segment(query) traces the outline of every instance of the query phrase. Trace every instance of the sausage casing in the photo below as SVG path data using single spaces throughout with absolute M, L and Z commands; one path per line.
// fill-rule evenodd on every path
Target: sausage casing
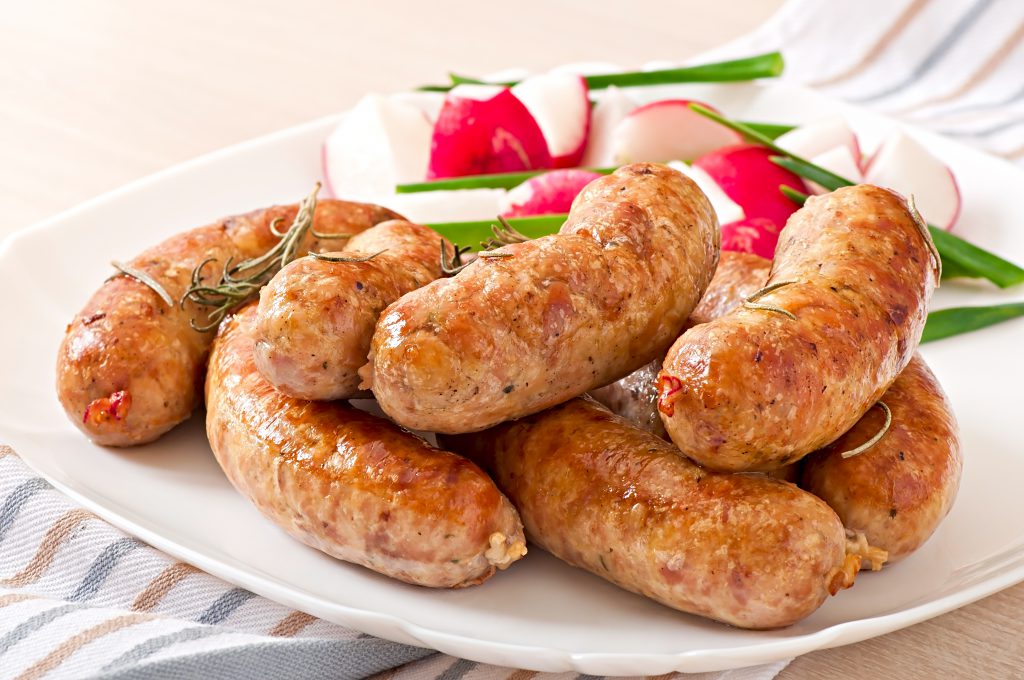
M 880 440 L 862 453 L 843 459 L 842 452 L 855 449 L 881 430 L 885 416 L 879 407 L 868 411 L 852 429 L 830 445 L 806 458 L 801 485 L 828 503 L 837 513 L 847 528 L 864 533 L 870 543 L 889 552 L 889 562 L 898 561 L 920 547 L 932 534 L 951 508 L 958 490 L 962 469 L 962 457 L 958 427 L 951 406 L 938 381 L 920 356 L 916 355 L 882 397 L 892 414 L 892 424 Z
M 715 273 L 703 296 L 686 323 L 687 327 L 708 322 L 731 311 L 746 297 L 761 288 L 768 277 L 772 261 L 756 255 L 737 251 L 722 251 Z M 615 382 L 590 391 L 591 396 L 638 427 L 664 438 L 668 437 L 657 408 L 657 377 L 663 363 L 659 358 Z
M 479 433 L 443 437 L 447 446 L 480 462 L 519 509 L 530 540 L 561 559 L 671 607 L 746 628 L 772 628 L 792 624 L 816 610 L 829 594 L 852 583 L 844 529 L 836 514 L 820 500 L 790 484 L 760 476 L 724 474 L 704 470 L 678 454 L 674 447 L 653 435 L 633 427 L 592 400 L 576 399 L 538 414 Z
M 397 422 L 410 428 L 449 433 L 475 431 L 538 411 L 617 379 L 663 354 L 680 330 L 709 282 L 719 255 L 719 231 L 713 208 L 697 186 L 679 172 L 657 164 L 633 164 L 592 182 L 579 194 L 559 234 L 504 247 L 478 259 L 453 278 L 439 280 L 406 295 L 383 312 L 373 338 L 371 363 L 363 373 L 382 409 Z
M 290 398 L 277 391 L 256 371 L 252 353 L 255 305 L 250 305 L 223 323 L 213 348 L 206 385 L 207 432 L 213 452 L 232 484 L 265 515 L 293 537 L 336 558 L 355 563 L 409 583 L 437 587 L 456 587 L 477 584 L 526 553 L 521 524 L 515 509 L 477 465 L 454 454 L 431 447 L 420 438 L 378 418 L 342 403 L 312 402 Z
M 879 398 L 908 363 L 919 342 L 929 300 L 938 278 L 938 261 L 924 223 L 899 194 L 869 185 L 858 185 L 813 198 L 792 217 L 782 233 L 766 290 L 779 286 L 756 301 L 759 308 L 742 306 L 722 318 L 688 329 L 668 351 L 659 380 L 659 409 L 670 438 L 689 456 L 706 467 L 734 471 L 771 470 L 796 460 L 832 441 L 851 427 Z
M 198 332 L 189 325 L 193 318 L 204 320 L 204 311 L 192 303 L 167 305 L 151 287 L 122 274 L 103 283 L 68 327 L 57 358 L 57 394 L 70 420 L 92 440 L 102 445 L 129 446 L 149 442 L 189 417 L 199 402 L 208 352 L 214 334 Z M 228 218 L 173 236 L 130 261 L 128 266 L 155 279 L 176 302 L 190 286 L 193 269 L 211 257 L 222 267 L 231 258 L 236 262 L 262 254 L 278 242 L 270 227 L 277 219 L 286 226 L 293 221 L 299 206 L 278 206 Z M 356 233 L 398 215 L 377 206 L 324 199 L 317 204 L 314 227 L 320 233 Z M 320 241 L 309 235 L 299 251 L 320 250 Z
M 256 330 L 255 358 L 259 371 L 282 392 L 298 398 L 325 400 L 351 398 L 357 395 L 360 380 L 358 371 L 366 362 L 375 325 L 385 307 L 403 295 L 441 276 L 440 257 L 441 237 L 430 228 L 403 221 L 389 221 L 375 226 L 349 240 L 338 255 L 354 258 L 373 257 L 363 262 L 332 262 L 311 257 L 300 258 L 283 267 L 261 291 Z

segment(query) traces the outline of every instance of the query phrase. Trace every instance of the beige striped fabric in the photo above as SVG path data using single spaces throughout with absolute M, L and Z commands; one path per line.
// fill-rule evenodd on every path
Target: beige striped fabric
M 889 114 L 1024 165 L 1024 3 L 1020 0 L 859 0 L 855 2 L 823 2 L 815 0 L 793 0 L 754 33 L 700 57 L 722 60 L 770 50 L 782 50 L 788 64 L 783 79 L 812 86 L 827 94 Z
M 374 678 L 381 680 L 540 680 L 583 677 L 570 673 L 554 675 L 484 665 L 365 636 L 260 598 L 170 558 L 111 527 L 73 504 L 33 473 L 11 451 L 0 446 L 0 679 L 75 678 Z M 859 0 L 855 2 L 792 1 L 755 33 L 699 58 L 698 62 L 781 49 L 788 59 L 785 78 L 938 131 L 1024 164 L 1024 0 Z M 775 677 L 787 661 L 723 674 L 688 676 L 701 679 L 760 680 Z

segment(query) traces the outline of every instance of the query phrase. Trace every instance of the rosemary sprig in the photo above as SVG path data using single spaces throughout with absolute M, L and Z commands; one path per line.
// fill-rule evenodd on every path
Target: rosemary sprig
M 174 307 L 174 300 L 162 285 L 157 281 L 144 272 L 129 267 L 117 261 L 112 261 L 110 264 L 122 274 L 134 279 L 150 288 L 170 307 Z
M 315 259 L 331 263 L 361 263 L 370 261 L 388 250 L 386 248 L 372 254 L 364 256 L 352 256 L 336 255 L 321 253 L 309 253 L 309 255 Z
M 883 409 L 885 416 L 885 420 L 883 425 L 880 430 L 867 441 L 853 449 L 845 451 L 840 454 L 843 459 L 847 459 L 865 452 L 881 440 L 890 428 L 892 421 L 892 414 L 890 409 L 884 401 L 879 401 L 875 404 Z
M 785 286 L 797 283 L 793 280 L 788 280 L 774 283 L 759 290 L 744 298 L 742 303 L 745 308 L 757 310 L 769 311 L 781 314 L 795 321 L 797 317 L 791 312 L 783 308 L 773 305 L 757 302 L 757 300 Z
M 298 257 L 298 250 L 306 234 L 311 233 L 319 239 L 350 238 L 349 234 L 321 234 L 312 229 L 318 191 L 322 185 L 318 182 L 313 192 L 302 201 L 292 224 L 287 231 L 282 232 L 278 228 L 282 218 L 275 219 L 270 225 L 271 232 L 281 240 L 264 254 L 235 264 L 231 258 L 225 263 L 217 284 L 205 285 L 204 271 L 208 265 L 216 262 L 215 258 L 207 258 L 193 270 L 190 287 L 186 290 L 179 303 L 183 310 L 187 301 L 209 308 L 205 324 L 198 324 L 195 318 L 189 320 L 192 328 L 203 333 L 215 329 L 229 312 L 258 294 L 259 290 L 286 264 Z
M 471 246 L 460 247 L 456 244 L 452 243 L 453 253 L 449 258 L 447 251 L 448 242 L 442 238 L 440 248 L 440 260 L 442 272 L 450 276 L 455 275 L 471 263 L 463 261 L 462 256 L 471 250 Z
M 433 223 L 428 225 L 451 243 L 483 243 L 493 238 L 494 220 L 480 220 L 476 221 Z M 518 232 L 528 239 L 556 233 L 568 217 L 565 213 L 549 215 L 514 218 L 508 218 L 508 222 Z
M 784 60 L 780 52 L 771 52 L 741 59 L 677 68 L 586 76 L 584 78 L 590 90 L 603 89 L 611 86 L 624 87 L 631 87 L 693 82 L 727 82 L 746 81 L 779 76 L 784 68 Z M 479 84 L 485 81 L 450 73 L 451 85 L 430 85 L 417 88 L 422 91 L 446 91 L 459 84 Z M 514 85 L 519 81 L 509 81 L 501 83 L 491 83 L 508 86 Z
M 999 287 L 1004 288 L 1024 283 L 1024 269 L 1019 266 L 931 224 L 926 227 L 941 261 L 940 269 L 952 270 L 956 275 L 987 279 Z M 780 158 L 772 158 L 773 162 L 830 190 L 854 184 L 850 180 L 829 171 L 803 158 L 790 153 L 778 146 L 766 136 L 744 124 L 730 120 L 698 104 L 689 104 L 692 110 L 741 134 L 749 140 L 763 145 L 779 154 Z
M 506 245 L 525 242 L 531 240 L 531 238 L 521 233 L 512 226 L 508 219 L 502 216 L 498 216 L 497 219 L 501 226 L 491 224 L 492 237 L 480 243 L 483 250 L 491 250 Z

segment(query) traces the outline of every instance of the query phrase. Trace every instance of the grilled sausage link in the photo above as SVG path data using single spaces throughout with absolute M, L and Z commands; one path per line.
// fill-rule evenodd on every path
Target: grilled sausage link
M 208 436 L 214 454 L 232 484 L 268 518 L 298 540 L 339 559 L 355 563 L 408 583 L 436 587 L 460 587 L 479 583 L 526 554 L 521 525 L 515 509 L 476 465 L 454 454 L 430 447 L 425 441 L 383 420 L 344 404 L 298 400 L 279 393 L 257 372 L 253 360 L 253 330 L 256 308 L 252 304 L 223 323 L 212 352 L 206 387 Z
M 879 187 L 859 185 L 810 199 L 783 229 L 766 290 L 777 287 L 755 301 L 757 307 L 741 306 L 724 317 L 690 329 L 670 348 L 659 377 L 659 409 L 670 437 L 685 454 L 709 468 L 733 471 L 771 470 L 796 460 L 838 438 L 872 406 L 909 362 L 919 342 L 929 300 L 938 278 L 938 261 L 924 223 L 899 195 Z
M 624 588 L 674 608 L 746 628 L 764 629 L 790 625 L 815 611 L 829 595 L 851 584 L 861 558 L 846 554 L 844 528 L 835 513 L 820 500 L 790 484 L 765 477 L 709 472 L 690 462 L 662 439 L 633 427 L 592 400 L 576 399 L 538 414 L 479 433 L 443 437 L 445 445 L 481 463 L 520 511 L 528 539 L 571 565 L 581 567 Z
M 772 261 L 753 254 L 734 251 L 722 251 L 715 273 L 703 296 L 686 323 L 687 328 L 710 321 L 726 314 L 738 305 L 744 298 L 760 289 L 768 277 Z M 612 384 L 589 391 L 591 396 L 636 426 L 664 438 L 669 438 L 657 408 L 657 376 L 663 364 L 660 357 Z
M 373 337 L 371 362 L 361 373 L 385 412 L 405 427 L 448 433 L 473 431 L 536 412 L 619 378 L 661 355 L 675 338 L 709 282 L 719 256 L 719 231 L 713 208 L 698 187 L 680 173 L 664 166 L 644 163 L 625 166 L 591 183 L 579 194 L 559 234 L 501 248 L 481 258 L 453 278 L 439 280 L 406 295 L 384 311 Z
M 957 423 L 950 404 L 936 378 L 919 355 L 915 356 L 881 399 L 891 411 L 892 425 L 880 440 L 864 452 L 845 459 L 841 453 L 855 449 L 879 432 L 884 423 L 884 412 L 879 408 L 870 409 L 852 429 L 830 445 L 806 458 L 801 485 L 830 505 L 837 513 L 847 528 L 863 532 L 871 544 L 887 551 L 891 562 L 898 561 L 920 547 L 932 534 L 953 505 L 959 486 L 962 469 L 962 456 Z
M 379 224 L 349 240 L 342 252 L 331 254 L 357 259 L 373 257 L 365 262 L 332 262 L 310 257 L 301 258 L 286 265 L 261 291 L 256 330 L 255 358 L 259 371 L 282 392 L 298 398 L 325 400 L 351 398 L 357 395 L 359 382 L 358 369 L 365 364 L 376 322 L 385 307 L 403 295 L 441 276 L 440 257 L 441 237 L 430 228 L 402 221 L 391 221 Z
M 205 311 L 192 303 L 167 305 L 153 289 L 129 276 L 119 275 L 104 282 L 68 327 L 57 358 L 57 394 L 69 418 L 91 439 L 101 445 L 128 446 L 150 442 L 189 417 L 199 402 L 207 356 L 213 334 L 194 331 L 189 320 L 205 318 Z M 278 206 L 232 217 L 178 234 L 139 255 L 127 265 L 153 278 L 177 302 L 189 287 L 193 269 L 211 257 L 221 267 L 232 257 L 235 262 L 260 255 L 275 245 L 278 239 L 269 228 L 278 219 L 285 227 L 294 220 L 298 206 Z M 324 199 L 317 205 L 313 227 L 322 234 L 356 233 L 398 215 L 377 206 Z M 299 252 L 320 250 L 320 240 L 308 235 Z

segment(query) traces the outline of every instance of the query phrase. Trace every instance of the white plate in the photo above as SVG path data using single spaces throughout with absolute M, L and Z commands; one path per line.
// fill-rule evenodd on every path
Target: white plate
M 64 327 L 108 272 L 110 259 L 126 258 L 163 237 L 221 216 L 304 196 L 319 176 L 319 145 L 337 118 L 314 122 L 196 160 L 116 191 L 17 235 L 0 245 L 0 395 L 0 441 L 10 443 L 29 465 L 82 504 L 125 531 L 226 580 L 293 607 L 372 634 L 481 661 L 539 670 L 610 674 L 658 674 L 670 671 L 707 671 L 766 662 L 876 636 L 930 618 L 1024 580 L 1024 537 L 1018 519 L 1024 515 L 1024 457 L 1015 425 L 1020 419 L 1018 394 L 1024 375 L 1018 355 L 1024 322 L 1015 322 L 927 346 L 923 352 L 950 394 L 962 426 L 966 463 L 960 498 L 938 533 L 919 553 L 883 573 L 861 575 L 855 588 L 830 599 L 816 614 L 788 629 L 769 632 L 742 631 L 675 612 L 561 564 L 540 550 L 480 587 L 448 592 L 407 586 L 331 559 L 288 538 L 231 489 L 212 458 L 198 416 L 155 444 L 131 450 L 104 449 L 90 444 L 66 419 L 54 396 L 54 358 Z M 918 136 L 955 168 L 966 200 L 959 231 L 980 244 L 1024 262 L 1023 212 L 1018 206 L 1024 175 L 1011 165 L 922 132 Z M 743 85 L 660 88 L 649 96 L 665 93 L 706 99 L 737 118 L 797 122 L 843 110 L 870 141 L 893 123 L 792 87 Z M 1011 296 L 985 286 L 946 285 L 936 297 L 936 305 L 994 302 Z

